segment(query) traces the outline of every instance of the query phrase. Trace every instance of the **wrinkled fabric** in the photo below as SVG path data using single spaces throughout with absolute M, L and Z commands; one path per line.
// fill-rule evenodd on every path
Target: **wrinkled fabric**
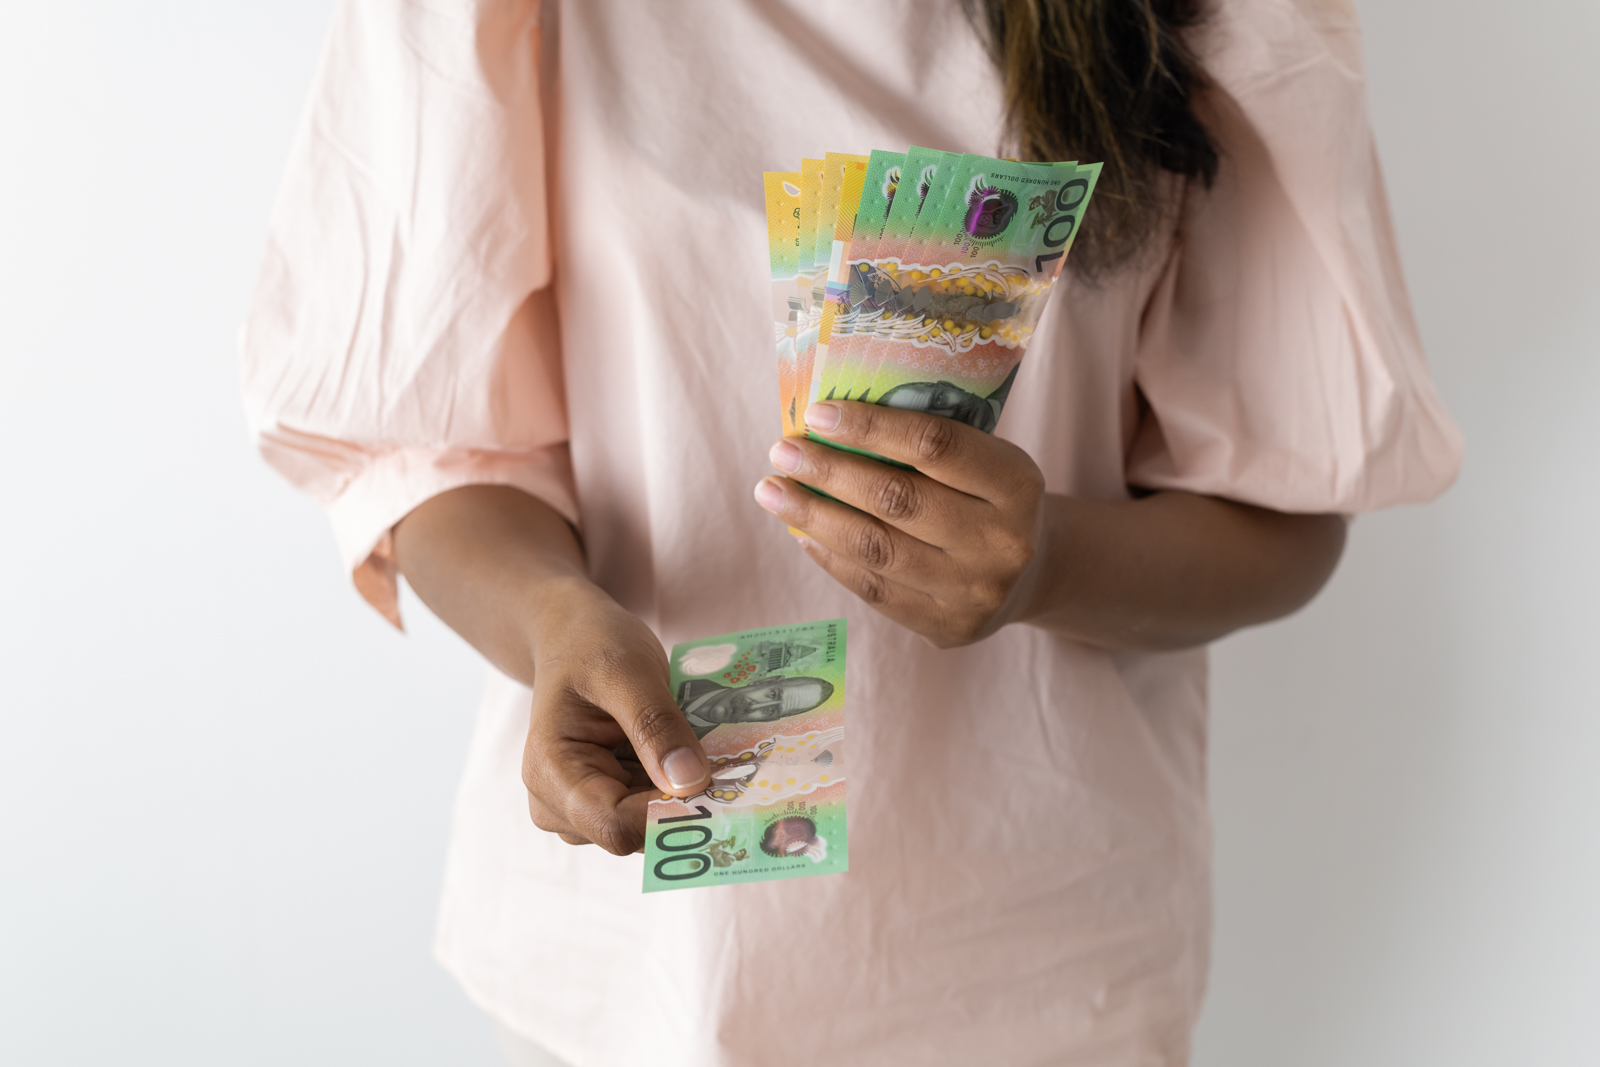
M 707 634 L 840 615 L 850 617 L 851 871 L 841 876 L 642 896 L 640 861 L 567 846 L 531 826 L 518 773 L 530 694 L 491 671 L 459 795 L 436 946 L 441 961 L 500 1023 L 576 1066 L 769 1064 L 1183 1064 L 1204 988 L 1209 930 L 1205 653 L 1109 654 L 1021 625 L 967 648 L 940 653 L 863 606 L 807 560 L 749 495 L 779 430 L 760 171 L 793 168 L 801 156 L 910 144 L 993 154 L 1002 106 L 997 75 L 956 2 L 675 3 L 345 0 L 340 8 L 278 207 L 244 342 L 246 406 L 265 459 L 324 503 L 358 590 L 398 623 L 390 527 L 423 500 L 457 485 L 506 483 L 538 496 L 580 527 L 593 579 L 670 643 Z M 1435 496 L 1459 466 L 1460 439 L 1430 385 L 1400 271 L 1366 111 L 1358 28 L 1346 4 L 1303 0 L 1224 0 L 1194 39 L 1214 83 L 1200 105 L 1224 152 L 1216 186 L 1181 190 L 1173 223 L 1127 271 L 1094 287 L 1065 275 L 1022 366 L 999 432 L 1029 451 L 1053 492 L 1119 500 L 1133 487 L 1189 489 L 1290 511 L 1354 513 Z

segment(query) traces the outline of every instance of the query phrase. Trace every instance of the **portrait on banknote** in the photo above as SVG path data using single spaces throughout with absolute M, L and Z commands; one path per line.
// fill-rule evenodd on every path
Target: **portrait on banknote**
M 711 679 L 695 678 L 686 680 L 678 687 L 677 698 L 697 737 L 703 738 L 718 726 L 727 723 L 766 722 L 803 714 L 821 706 L 833 695 L 833 685 L 825 679 L 805 676 L 792 677 L 769 675 L 736 687 L 725 686 Z

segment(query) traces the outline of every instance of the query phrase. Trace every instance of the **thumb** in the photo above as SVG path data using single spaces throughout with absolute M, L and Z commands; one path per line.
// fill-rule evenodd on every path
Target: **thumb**
M 709 781 L 709 764 L 699 740 L 666 685 L 666 680 L 653 671 L 629 672 L 613 681 L 615 692 L 607 694 L 606 707 L 626 735 L 641 763 L 655 785 L 664 792 L 679 795 L 692 795 Z

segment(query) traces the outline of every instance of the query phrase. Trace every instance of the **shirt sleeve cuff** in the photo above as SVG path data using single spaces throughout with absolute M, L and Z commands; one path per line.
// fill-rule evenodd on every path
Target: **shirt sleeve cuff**
M 418 506 L 445 491 L 469 485 L 501 485 L 519 488 L 549 505 L 576 527 L 579 519 L 568 448 L 565 444 L 530 450 L 396 449 L 375 456 L 326 506 L 339 549 L 355 586 L 364 599 L 397 628 L 403 628 L 398 604 L 398 572 L 393 551 L 392 527 Z

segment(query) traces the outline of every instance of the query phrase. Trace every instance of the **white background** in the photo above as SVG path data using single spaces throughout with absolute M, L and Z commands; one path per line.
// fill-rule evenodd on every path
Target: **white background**
M 498 1062 L 485 1022 L 429 958 L 429 941 L 449 808 L 481 675 L 469 650 L 411 604 L 411 637 L 395 636 L 350 592 L 317 508 L 276 481 L 248 449 L 237 394 L 235 347 L 273 196 L 332 4 L 0 0 L 0 1064 L 489 1065 Z M 1216 652 L 1213 778 L 1217 834 L 1217 936 L 1212 994 L 1199 1034 L 1199 1067 L 1564 1067 L 1600 1063 L 1600 702 L 1596 692 L 1600 300 L 1600 6 L 1588 0 L 1365 0 L 1372 107 L 1414 295 L 1436 376 L 1470 443 L 1463 480 L 1440 504 L 1362 519 L 1334 585 L 1299 618 L 1225 641 Z

